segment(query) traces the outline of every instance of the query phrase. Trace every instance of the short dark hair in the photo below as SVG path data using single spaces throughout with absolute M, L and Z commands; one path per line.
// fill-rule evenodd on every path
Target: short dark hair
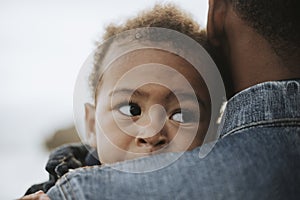
M 291 51 L 293 54 L 295 50 L 299 53 L 296 54 L 299 56 L 300 42 L 300 0 L 229 0 L 232 4 L 235 10 L 239 17 L 248 23 L 249 26 L 253 28 L 266 39 L 270 43 L 277 53 L 281 54 L 287 50 L 290 55 Z

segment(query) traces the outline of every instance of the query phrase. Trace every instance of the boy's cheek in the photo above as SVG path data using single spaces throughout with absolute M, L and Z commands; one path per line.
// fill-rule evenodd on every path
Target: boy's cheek
M 190 125 L 189 127 L 181 127 L 176 131 L 172 134 L 174 134 L 171 139 L 170 137 L 170 141 L 169 145 L 170 145 L 169 149 L 174 152 L 190 150 L 196 147 L 201 145 L 204 139 L 205 134 L 201 127 L 201 123 L 199 126 L 195 123 L 194 125 Z
M 133 139 L 129 136 L 118 129 L 117 128 L 109 132 L 105 132 L 99 131 L 97 134 L 97 144 L 98 152 L 101 152 L 110 156 L 111 157 L 117 156 L 124 153 L 128 148 L 130 144 L 130 143 Z
M 106 139 L 105 139 L 100 142 L 99 140 L 98 147 L 98 155 L 101 163 L 107 163 L 105 164 L 113 163 L 125 160 L 126 152 L 126 151 L 123 147 L 118 144 L 114 144 L 114 142 Z

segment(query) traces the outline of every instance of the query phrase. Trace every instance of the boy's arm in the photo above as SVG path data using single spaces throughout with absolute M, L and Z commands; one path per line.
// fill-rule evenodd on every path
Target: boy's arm
M 48 174 L 53 175 L 56 180 L 68 172 L 69 169 L 73 169 L 87 165 L 85 163 L 85 161 L 86 157 L 91 149 L 93 149 L 89 146 L 81 143 L 77 143 L 75 144 L 70 144 L 64 145 L 60 147 L 55 150 L 50 154 L 49 159 L 46 165 L 46 170 L 50 173 Z
M 33 185 L 26 191 L 25 195 L 31 194 L 36 192 L 40 190 L 46 192 L 55 184 L 58 179 L 59 178 L 69 171 L 69 169 L 73 169 L 81 167 L 87 165 L 85 161 L 88 154 L 92 149 L 90 146 L 82 144 L 83 143 L 77 143 L 75 144 L 69 144 L 61 146 L 56 149 L 50 154 L 49 159 L 46 165 L 46 170 L 48 171 L 49 175 L 49 180 L 43 183 Z

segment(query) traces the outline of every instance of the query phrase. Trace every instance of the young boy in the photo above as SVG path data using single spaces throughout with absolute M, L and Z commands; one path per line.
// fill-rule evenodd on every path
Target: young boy
M 90 76 L 91 86 L 95 104 L 85 103 L 85 124 L 87 136 L 92 153 L 88 153 L 84 146 L 65 146 L 52 153 L 46 168 L 50 175 L 50 181 L 34 186 L 28 190 L 26 195 L 39 190 L 47 191 L 56 181 L 61 176 L 71 168 L 97 164 L 91 155 L 96 153 L 101 164 L 109 164 L 131 159 L 167 152 L 180 152 L 192 149 L 202 144 L 210 121 L 211 111 L 211 105 L 209 93 L 204 81 L 193 65 L 184 58 L 162 48 L 137 48 L 131 51 L 122 53 L 119 57 L 114 55 L 121 45 L 117 44 L 121 39 L 117 38 L 103 44 L 95 51 L 95 59 L 93 72 Z M 206 34 L 191 17 L 172 5 L 156 5 L 153 9 L 142 13 L 135 18 L 128 20 L 124 25 L 111 25 L 107 27 L 103 41 L 129 30 L 145 27 L 154 27 L 170 29 L 185 34 L 200 44 L 211 53 L 206 42 Z M 146 38 L 149 44 L 160 43 L 168 48 L 173 45 L 170 38 Z M 141 34 L 136 33 L 135 38 L 145 37 Z M 197 52 L 191 52 L 187 54 L 193 54 L 197 56 Z M 176 45 L 170 49 L 176 50 Z

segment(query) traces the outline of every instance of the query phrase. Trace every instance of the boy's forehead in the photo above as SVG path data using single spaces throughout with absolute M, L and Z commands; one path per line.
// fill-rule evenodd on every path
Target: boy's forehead
M 181 89 L 187 88 L 182 82 L 186 82 L 192 85 L 192 87 L 198 88 L 203 86 L 204 82 L 201 76 L 195 68 L 188 62 L 179 56 L 169 52 L 163 50 L 157 49 L 141 49 L 133 51 L 121 56 L 109 65 L 103 75 L 103 79 L 106 84 L 112 84 L 121 83 L 120 80 L 123 80 L 122 85 L 132 86 L 133 84 L 144 83 L 155 83 L 165 85 L 172 85 L 174 88 Z
M 207 96 L 208 91 L 202 78 L 196 69 L 188 62 L 179 56 L 164 50 L 156 49 L 141 49 L 139 50 L 135 50 L 120 57 L 113 62 L 111 64 L 104 73 L 103 80 L 103 85 L 109 87 L 111 91 L 116 90 L 121 90 L 128 89 L 133 91 L 145 85 L 159 86 L 163 86 L 176 93 L 180 92 L 197 93 L 197 96 Z
M 160 65 L 164 65 L 173 69 L 175 69 L 181 73 L 185 73 L 192 72 L 191 75 L 196 73 L 197 71 L 192 64 L 191 64 L 183 58 L 177 55 L 167 51 L 166 50 L 150 48 L 146 48 L 142 49 L 138 49 L 124 54 L 117 58 L 109 64 L 107 68 L 105 73 L 111 70 L 114 74 L 118 73 L 124 73 L 124 71 L 131 70 L 132 68 L 147 64 L 150 66 L 148 67 L 155 66 L 156 64 Z
M 102 61 L 102 67 L 106 68 L 109 65 L 114 62 L 114 61 L 124 57 L 130 58 L 137 56 L 143 56 L 144 60 L 146 55 L 150 56 L 149 52 L 157 56 L 163 54 L 168 54 L 168 56 L 177 56 L 181 54 L 190 55 L 194 55 L 195 51 L 192 50 L 188 45 L 184 47 L 181 44 L 182 42 L 179 42 L 180 44 L 176 44 L 182 39 L 176 37 L 176 40 L 170 36 L 170 38 L 163 40 L 158 39 L 164 32 L 160 33 L 162 34 L 157 33 L 153 35 L 148 33 L 143 33 L 143 31 L 134 34 L 133 30 L 132 30 L 127 33 L 125 32 L 112 38 L 104 43 L 102 51 L 105 51 L 105 55 Z M 137 38 L 132 38 L 135 34 Z M 156 59 L 152 57 L 150 58 L 155 60 Z
M 200 69 L 210 64 L 210 60 L 201 54 L 203 48 L 195 41 L 185 35 L 172 30 L 160 28 L 155 28 L 143 28 L 126 31 L 120 34 L 119 34 L 103 43 L 103 47 L 101 51 L 104 55 L 99 63 L 96 59 L 96 65 L 98 64 L 98 72 L 95 77 L 102 82 L 102 80 L 110 74 L 115 77 L 120 76 L 128 70 L 139 65 L 150 63 L 156 63 L 165 65 L 176 70 L 183 75 L 190 81 L 198 79 L 198 84 L 204 82 L 199 72 Z M 191 63 L 195 65 L 194 67 Z

